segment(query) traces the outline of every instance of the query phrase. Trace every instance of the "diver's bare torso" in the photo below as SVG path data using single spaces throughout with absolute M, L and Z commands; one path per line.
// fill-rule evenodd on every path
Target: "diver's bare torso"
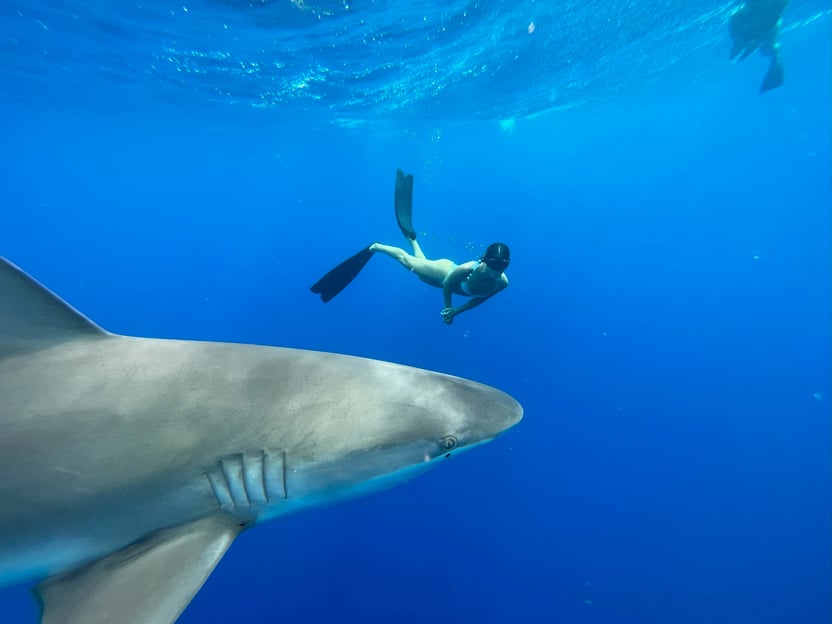
M 503 273 L 490 270 L 485 263 L 478 261 L 470 261 L 458 266 L 454 265 L 453 269 L 447 273 L 443 281 L 443 286 L 448 285 L 454 294 L 475 298 L 491 296 L 508 286 L 508 279 Z

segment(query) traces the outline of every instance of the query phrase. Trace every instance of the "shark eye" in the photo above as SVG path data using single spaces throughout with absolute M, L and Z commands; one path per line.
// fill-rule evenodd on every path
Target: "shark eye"
M 444 450 L 448 451 L 452 450 L 456 448 L 458 443 L 457 439 L 454 436 L 450 435 L 444 438 L 442 444 Z

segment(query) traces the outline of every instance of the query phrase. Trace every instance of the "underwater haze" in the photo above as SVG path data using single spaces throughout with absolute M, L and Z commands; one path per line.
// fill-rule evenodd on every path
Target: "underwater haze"
M 178 621 L 197 622 L 527 623 L 624 624 L 827 624 L 832 618 L 832 6 L 828 0 L 790 0 L 777 38 L 786 82 L 765 94 L 758 92 L 770 60 L 758 52 L 731 62 L 729 22 L 741 3 L 706 0 L 470 1 L 316 0 L 3 0 L 0 8 L 0 252 L 109 331 L 133 335 L 253 343 L 348 353 L 441 371 L 496 386 L 524 404 L 525 420 L 499 439 L 398 487 L 371 496 L 282 518 L 242 533 Z M 323 273 L 373 241 L 406 246 L 393 214 L 395 169 L 414 174 L 413 222 L 427 256 L 474 260 L 495 240 L 511 245 L 508 290 L 445 325 L 442 294 L 378 253 L 349 287 L 326 305 L 308 289 Z M 39 609 L 27 586 L 0 588 L 0 622 L 36 623 Z

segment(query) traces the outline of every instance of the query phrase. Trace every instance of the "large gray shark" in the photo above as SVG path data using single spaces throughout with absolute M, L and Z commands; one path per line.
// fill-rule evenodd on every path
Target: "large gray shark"
M 444 458 L 490 440 L 521 420 L 523 410 L 515 400 L 500 391 L 464 379 L 380 361 L 326 353 L 263 346 L 126 337 L 103 330 L 9 262 L 0 257 L 0 585 L 35 581 L 44 623 L 171 622 L 177 619 L 239 533 L 254 524 L 291 512 L 390 486 L 441 462 Z

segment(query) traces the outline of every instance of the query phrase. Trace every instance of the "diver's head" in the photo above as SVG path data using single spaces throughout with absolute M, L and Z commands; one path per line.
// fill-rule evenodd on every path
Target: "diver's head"
M 490 270 L 502 273 L 508 266 L 510 262 L 510 254 L 508 246 L 502 243 L 496 242 L 488 246 L 486 251 L 481 258 L 481 262 L 485 263 Z

